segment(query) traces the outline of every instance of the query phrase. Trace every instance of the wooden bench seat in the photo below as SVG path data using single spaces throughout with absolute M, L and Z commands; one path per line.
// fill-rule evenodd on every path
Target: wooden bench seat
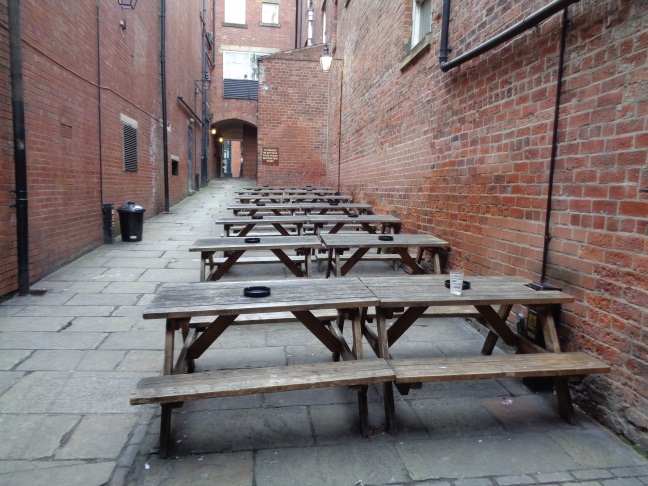
M 400 360 L 390 360 L 389 364 L 394 371 L 397 383 L 407 384 L 429 382 L 507 378 L 578 376 L 610 372 L 610 367 L 599 360 L 583 352 L 567 352 L 565 353 L 549 353 L 502 355 L 449 357 Z
M 392 382 L 394 378 L 394 373 L 384 360 L 377 360 L 333 362 L 261 368 L 210 371 L 187 374 L 165 375 L 140 379 L 130 398 L 131 405 L 158 404 L 162 405 L 160 452 L 160 458 L 166 458 L 172 443 L 171 436 L 171 410 L 180 406 L 186 401 L 223 397 L 228 397 L 338 386 L 359 386 L 358 397 L 362 432 L 365 437 L 369 434 L 368 419 L 367 389 L 369 384 Z
M 392 264 L 396 271 L 396 263 L 401 261 L 401 256 L 396 253 L 377 253 L 371 252 L 366 254 L 362 257 L 362 261 L 384 261 Z M 315 257 L 318 263 L 318 270 L 323 272 L 323 267 L 328 263 L 328 255 L 325 253 L 317 253 Z M 353 253 L 351 252 L 340 255 L 340 261 L 347 261 L 352 257 Z M 413 259 L 417 255 L 411 255 Z

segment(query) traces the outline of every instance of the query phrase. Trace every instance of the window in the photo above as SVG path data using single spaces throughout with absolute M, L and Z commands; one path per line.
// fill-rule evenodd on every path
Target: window
M 179 157 L 177 156 L 172 155 L 171 158 L 171 175 L 174 176 L 178 176 L 179 174 Z
M 278 11 L 279 5 L 270 3 L 262 3 L 262 24 L 270 24 L 277 25 L 279 24 Z
M 223 79 L 243 79 L 258 80 L 258 59 L 264 55 L 250 52 L 230 51 L 225 51 L 223 61 Z
M 322 38 L 323 44 L 327 44 L 327 17 L 325 8 L 325 4 L 323 5 L 322 16 Z
M 245 1 L 239 0 L 225 0 L 225 12 L 224 20 L 226 23 L 237 24 L 245 24 Z
M 124 171 L 137 171 L 138 167 L 137 152 L 137 122 L 122 114 L 121 118 L 123 130 L 123 143 L 124 165 Z
M 416 46 L 431 30 L 431 8 L 432 0 L 413 0 L 412 17 L 412 24 L 411 47 Z

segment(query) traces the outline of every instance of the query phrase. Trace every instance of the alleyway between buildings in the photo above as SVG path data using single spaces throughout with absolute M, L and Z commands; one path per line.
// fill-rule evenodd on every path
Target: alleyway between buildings
M 382 400 L 377 388 L 370 389 L 369 408 L 373 436 L 363 439 L 358 432 L 355 394 L 344 387 L 192 402 L 174 412 L 176 451 L 168 461 L 157 458 L 159 406 L 130 406 L 129 393 L 139 378 L 160 374 L 164 345 L 163 320 L 142 320 L 142 312 L 161 283 L 199 281 L 199 258 L 187 249 L 197 238 L 222 235 L 223 229 L 213 223 L 214 218 L 225 215 L 237 189 L 255 182 L 243 179 L 220 179 L 173 207 L 169 214 L 159 214 L 146 221 L 141 242 L 103 245 L 33 285 L 33 290 L 47 291 L 42 295 L 16 296 L 1 303 L 0 314 L 0 485 L 208 485 L 249 486 L 440 485 L 467 486 L 528 484 L 622 486 L 648 484 L 648 462 L 612 434 L 579 413 L 577 427 L 560 421 L 553 396 L 534 393 L 515 380 L 490 380 L 429 385 L 398 398 L 399 435 L 385 434 Z M 331 355 L 301 325 L 289 324 L 237 326 L 224 334 L 219 348 L 210 350 L 198 365 L 204 368 L 254 367 L 328 361 Z M 421 350 L 449 356 L 479 352 L 483 338 L 476 326 L 460 318 L 422 320 L 393 351 L 396 357 L 416 356 Z M 230 271 L 226 279 L 294 278 L 281 265 L 247 266 Z M 380 261 L 364 265 L 359 271 L 378 275 L 398 271 Z M 324 277 L 315 264 L 314 278 Z

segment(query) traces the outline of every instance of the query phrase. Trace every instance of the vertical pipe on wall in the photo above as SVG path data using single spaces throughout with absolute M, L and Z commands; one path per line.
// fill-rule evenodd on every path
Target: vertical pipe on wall
M 440 49 L 439 60 L 441 64 L 446 63 L 448 59 L 448 55 L 451 49 L 448 48 L 449 28 L 450 15 L 451 7 L 451 0 L 444 0 L 442 14 L 441 36 L 440 43 Z
M 166 0 L 161 0 L 161 14 L 160 18 L 161 26 L 161 40 L 160 55 L 161 77 L 162 103 L 162 116 L 163 150 L 164 197 L 164 211 L 169 213 L 169 179 L 168 156 L 168 131 L 167 108 L 166 69 Z
M 10 63 L 11 77 L 14 155 L 15 177 L 15 203 L 12 207 L 16 207 L 18 290 L 20 294 L 29 294 L 29 253 L 28 230 L 28 202 L 26 156 L 26 140 L 24 110 L 24 95 L 21 42 L 20 19 L 20 0 L 9 0 L 8 5 Z
M 341 163 L 342 129 L 342 112 L 343 92 L 344 70 L 344 63 L 342 60 L 340 70 L 341 68 L 340 77 L 340 88 L 339 111 L 339 122 L 338 145 L 338 176 L 337 191 L 337 195 L 341 195 Z
M 102 205 L 104 201 L 103 192 L 103 170 L 102 147 L 102 108 L 101 85 L 101 64 L 100 31 L 100 11 L 99 0 L 96 0 L 96 25 L 97 31 L 96 35 L 97 53 L 97 81 L 98 113 L 98 133 L 99 177 L 100 201 Z
M 545 231 L 540 281 L 540 285 L 545 284 L 547 260 L 549 244 L 551 240 L 550 227 L 550 222 L 552 206 L 552 198 L 555 164 L 557 153 L 559 116 L 561 96 L 567 33 L 569 24 L 568 12 L 568 8 L 564 7 L 563 14 L 561 38 L 557 80 L 555 107 L 553 125 L 551 153 L 548 188 L 547 202 L 545 220 Z
M 208 178 L 207 173 L 208 132 L 207 113 L 207 94 L 206 92 L 208 84 L 208 78 L 206 62 L 207 57 L 206 48 L 206 0 L 203 0 L 202 17 L 202 66 L 201 81 L 202 97 L 201 101 L 202 106 L 201 113 L 202 120 L 201 143 L 201 186 L 206 187 Z

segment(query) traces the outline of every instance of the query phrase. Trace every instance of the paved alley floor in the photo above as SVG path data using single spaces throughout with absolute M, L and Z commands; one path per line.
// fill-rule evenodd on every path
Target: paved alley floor
M 190 402 L 173 412 L 175 452 L 168 460 L 160 460 L 155 452 L 159 436 L 159 406 L 130 406 L 129 393 L 139 378 L 161 374 L 164 341 L 164 321 L 142 319 L 143 310 L 161 283 L 199 281 L 199 257 L 187 249 L 197 238 L 222 235 L 223 229 L 212 222 L 215 217 L 229 215 L 226 209 L 238 188 L 255 184 L 252 180 L 231 179 L 214 181 L 191 197 L 145 222 L 142 241 L 101 246 L 33 285 L 31 289 L 47 291 L 42 295 L 15 296 L 0 304 L 0 485 L 123 485 L 326 486 L 441 485 L 464 486 L 541 484 L 545 485 L 630 486 L 648 484 L 648 461 L 608 431 L 578 412 L 579 425 L 570 426 L 560 420 L 553 395 L 534 393 L 517 380 L 489 380 L 426 385 L 404 397 L 396 393 L 399 433 L 395 437 L 385 433 L 382 400 L 377 387 L 369 390 L 371 437 L 363 439 L 358 432 L 356 393 L 342 387 Z M 197 363 L 198 369 L 253 367 L 329 361 L 330 353 L 302 326 L 291 323 L 232 327 Z M 472 324 L 460 318 L 420 320 L 392 350 L 395 357 L 478 354 L 484 338 Z M 224 279 L 295 278 L 280 265 L 235 267 Z M 357 271 L 377 275 L 399 272 L 383 262 L 366 263 Z M 314 278 L 324 277 L 314 264 Z

